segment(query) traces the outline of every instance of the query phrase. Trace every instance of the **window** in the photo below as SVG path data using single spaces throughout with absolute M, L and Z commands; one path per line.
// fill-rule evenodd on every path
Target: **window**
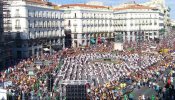
M 41 36 L 41 32 L 39 30 L 38 35 L 39 38 Z
M 22 52 L 21 51 L 17 51 L 17 58 L 22 58 Z M 22 46 L 18 47 L 18 48 L 22 48 L 20 47 Z
M 54 18 L 58 18 L 58 17 L 56 12 L 54 16 L 56 17 Z
M 74 39 L 77 39 L 77 34 L 74 34 Z
M 155 37 L 157 34 L 155 31 L 154 33 Z
M 68 26 L 71 26 L 71 23 L 69 19 L 68 24 Z
M 130 41 L 132 41 L 132 37 L 130 37 Z
M 154 21 L 154 25 L 157 25 L 157 23 L 158 22 Z
M 84 34 L 82 34 L 82 38 L 85 38 L 87 36 Z
M 132 36 L 132 32 L 130 32 L 130 36 Z
M 38 17 L 38 13 L 39 12 L 35 11 L 35 17 Z
M 29 56 L 32 56 L 32 50 L 29 50 Z M 31 46 L 30 45 L 30 47 L 31 47 Z
M 18 17 L 19 17 L 19 9 L 16 9 L 16 13 L 15 16 Z
M 42 10 L 41 12 L 40 10 L 39 17 L 43 17 Z
M 28 17 L 32 17 L 30 10 L 28 10 Z
M 76 25 L 74 28 L 74 32 L 76 32 Z
M 16 21 L 15 27 L 16 25 L 16 28 L 19 28 L 20 26 L 20 20 L 18 18 Z
M 34 20 L 34 26 L 36 29 L 37 25 L 37 21 Z
M 34 40 L 36 38 L 37 32 L 35 30 L 34 35 Z
M 32 27 L 32 23 L 31 25 L 30 20 L 28 20 L 28 27 L 31 28 Z
M 77 17 L 75 12 L 75 19 Z
M 127 36 L 127 32 L 125 32 L 125 36 Z
M 47 21 L 47 22 L 47 26 L 49 29 L 50 25 L 49 21 Z
M 46 12 L 46 18 L 49 18 L 49 14 L 50 13 Z

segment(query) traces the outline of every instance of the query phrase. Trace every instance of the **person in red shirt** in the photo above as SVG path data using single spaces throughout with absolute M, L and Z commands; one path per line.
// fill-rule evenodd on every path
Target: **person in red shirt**
M 167 83 L 170 87 L 171 83 L 170 77 L 167 82 Z

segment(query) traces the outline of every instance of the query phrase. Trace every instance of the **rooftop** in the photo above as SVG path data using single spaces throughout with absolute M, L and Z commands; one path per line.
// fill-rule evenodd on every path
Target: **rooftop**
M 81 4 L 68 4 L 60 6 L 60 8 L 71 7 L 80 7 L 93 8 L 104 8 L 108 9 L 110 7 L 106 6 L 101 6 L 95 5 Z
M 45 1 L 41 0 L 26 0 L 26 2 L 34 3 L 47 6 L 57 6 L 57 5 L 50 2 Z
M 144 6 L 145 5 L 133 4 L 135 5 L 129 5 L 124 7 L 116 8 L 113 9 L 117 11 L 118 9 L 118 11 L 121 10 L 134 9 L 156 9 L 154 7 Z

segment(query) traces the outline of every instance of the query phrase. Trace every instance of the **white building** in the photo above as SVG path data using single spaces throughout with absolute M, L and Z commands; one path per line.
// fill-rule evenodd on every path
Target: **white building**
M 169 31 L 170 26 L 169 28 L 170 24 L 171 26 L 170 15 L 170 8 L 166 6 L 165 0 L 150 0 L 150 2 L 143 3 L 142 5 L 143 5 L 151 7 L 155 7 L 159 9 L 161 13 L 165 14 L 164 15 L 163 19 L 164 17 L 164 29 L 165 27 L 166 31 Z
M 42 53 L 43 52 L 43 48 L 48 47 L 49 47 L 51 53 L 51 48 L 57 47 L 57 49 L 64 47 L 64 32 L 62 20 L 63 15 L 62 11 L 55 9 L 58 8 L 54 4 L 40 0 L 10 0 L 9 2 L 10 6 L 7 7 L 10 11 L 11 18 L 5 21 L 9 21 L 11 24 L 11 30 L 7 30 L 12 36 L 16 41 L 16 47 L 14 50 L 15 56 L 19 58 L 25 58 L 33 55 L 37 55 Z
M 114 8 L 114 28 L 116 33 L 120 33 L 123 34 L 123 38 L 125 42 L 127 40 L 128 42 L 132 41 L 136 41 L 137 38 L 139 33 L 141 34 L 143 39 L 146 40 L 154 39 L 155 38 L 159 37 L 159 30 L 163 28 L 164 27 L 163 20 L 163 16 L 164 16 L 157 8 L 145 6 L 137 4 L 128 4 L 130 5 L 120 7 L 118 8 Z M 141 30 L 140 32 L 138 31 Z
M 64 11 L 64 20 L 65 30 L 69 30 L 71 31 L 72 43 L 72 47 L 76 47 L 90 45 L 90 43 L 98 42 L 99 38 L 113 38 L 114 33 L 113 22 L 113 11 L 110 7 L 104 6 L 91 5 L 87 4 L 66 4 L 68 5 L 63 5 L 60 7 L 62 11 L 63 9 Z
M 51 53 L 51 48 L 55 49 L 64 48 L 64 36 L 66 41 L 70 43 L 72 47 L 76 47 L 85 46 L 96 43 L 101 42 L 105 42 L 102 40 L 108 39 L 110 40 L 114 38 L 114 33 L 122 33 L 125 40 L 131 41 L 135 41 L 139 31 L 141 29 L 144 40 L 148 40 L 159 37 L 159 30 L 169 25 L 169 9 L 163 9 L 165 6 L 163 0 L 160 2 L 156 0 L 156 3 L 152 1 L 141 5 L 139 5 L 134 2 L 126 3 L 115 8 L 104 6 L 103 3 L 95 2 L 90 2 L 86 4 L 70 4 L 58 6 L 51 3 L 46 0 L 8 0 L 10 6 L 6 7 L 10 10 L 11 19 L 5 19 L 6 22 L 11 23 L 11 27 L 4 31 L 9 33 L 15 39 L 16 43 L 16 48 L 14 49 L 15 55 L 20 58 L 23 57 L 23 58 L 28 57 L 34 55 L 38 55 L 43 52 L 43 48 L 49 48 Z M 70 38 L 67 37 L 70 32 Z

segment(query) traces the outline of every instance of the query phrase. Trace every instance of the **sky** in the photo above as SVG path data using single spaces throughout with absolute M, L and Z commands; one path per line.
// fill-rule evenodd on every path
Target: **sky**
M 129 1 L 136 1 L 138 3 L 142 3 L 150 1 L 151 0 L 50 0 L 48 1 L 53 2 L 57 4 L 64 4 L 79 3 L 85 3 L 91 1 L 99 1 L 104 3 L 104 5 L 111 6 L 115 6 L 120 4 L 125 3 Z M 165 0 L 167 6 L 169 6 L 171 8 L 170 17 L 175 20 L 175 0 Z

